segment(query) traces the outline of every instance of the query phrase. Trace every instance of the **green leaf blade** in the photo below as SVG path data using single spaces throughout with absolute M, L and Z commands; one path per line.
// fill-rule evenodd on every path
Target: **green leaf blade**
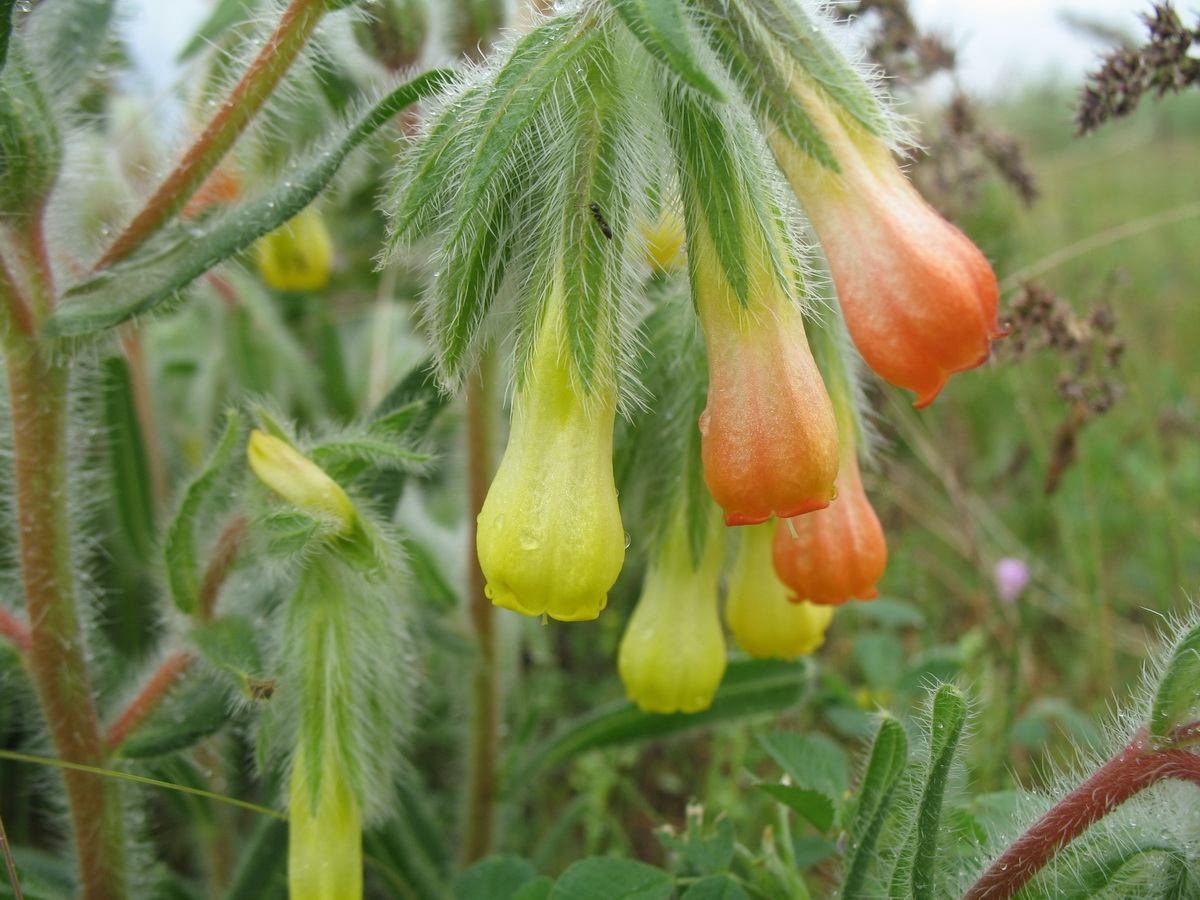
M 674 889 L 674 881 L 670 874 L 658 868 L 631 860 L 604 857 L 585 859 L 570 866 L 563 874 L 549 895 L 550 900 L 670 900 Z
M 718 101 L 726 101 L 726 95 L 714 82 L 699 61 L 691 40 L 682 6 L 677 0 L 611 0 L 612 6 L 646 51 L 670 68 L 690 85 Z
M 58 309 L 45 325 L 46 335 L 60 339 L 91 336 L 156 309 L 214 266 L 244 249 L 300 212 L 325 188 L 349 153 L 408 105 L 440 89 L 450 75 L 441 69 L 418 76 L 395 90 L 361 116 L 338 140 L 283 182 L 204 228 L 179 228 L 164 234 L 130 259 L 100 271 L 66 291 Z
M 211 493 L 224 467 L 229 460 L 238 442 L 239 430 L 239 418 L 236 410 L 229 410 L 226 427 L 200 474 L 188 485 L 176 514 L 166 529 L 163 551 L 172 600 L 180 611 L 190 615 L 196 611 L 200 590 L 200 577 L 195 545 L 196 523 L 202 503 Z
M 896 788 L 907 766 L 908 752 L 908 738 L 902 724 L 894 718 L 884 717 L 881 721 L 871 748 L 866 771 L 858 790 L 855 816 L 850 828 L 846 867 L 840 896 L 842 900 L 867 900 L 863 890 L 879 836 Z

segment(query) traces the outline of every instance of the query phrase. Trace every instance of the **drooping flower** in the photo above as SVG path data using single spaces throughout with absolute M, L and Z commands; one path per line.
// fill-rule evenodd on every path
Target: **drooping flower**
M 680 514 L 670 528 L 650 566 L 637 605 L 623 635 L 618 652 L 618 669 L 629 699 L 645 711 L 664 714 L 699 712 L 709 707 L 726 669 L 726 647 L 718 613 L 717 598 L 721 560 L 719 537 L 715 534 L 708 539 L 704 556 L 696 563 L 687 536 L 688 525 Z
M 887 564 L 887 546 L 881 524 L 865 493 L 852 440 L 847 438 L 837 482 L 838 498 L 829 508 L 780 523 L 775 533 L 773 554 L 775 571 L 782 582 L 794 592 L 796 601 L 807 600 L 817 604 L 840 605 L 852 597 L 865 601 L 878 595 L 876 584 L 883 574 Z
M 331 271 L 333 256 L 333 245 L 321 214 L 315 207 L 309 206 L 280 227 L 259 239 L 254 244 L 260 274 L 268 286 L 279 291 L 316 291 L 326 287 Z
M 565 344 L 566 325 L 563 302 L 560 297 L 547 303 L 533 349 L 527 376 L 515 395 L 510 435 L 504 455 L 478 518 L 477 547 L 480 564 L 487 581 L 486 593 L 494 604 L 531 616 L 547 615 L 565 621 L 594 620 L 607 603 L 607 594 L 624 564 L 625 541 L 612 469 L 612 445 L 616 403 L 613 388 L 603 389 L 585 400 L 575 383 L 574 368 Z
M 301 509 L 314 514 L 328 517 L 340 523 L 343 531 L 347 531 L 353 526 L 356 516 L 353 504 L 343 489 L 318 466 L 285 441 L 256 429 L 251 433 L 247 450 L 248 462 L 259 480 L 276 493 Z
M 293 765 L 289 795 L 288 886 L 291 900 L 359 900 L 363 896 L 362 811 L 346 778 L 342 766 L 327 743 L 318 786 L 314 799 L 303 749 L 298 750 Z
M 830 101 L 822 90 L 795 78 L 792 87 L 838 162 L 839 172 L 826 167 L 775 131 L 770 137 L 771 146 L 822 245 L 852 339 L 869 366 L 888 382 L 917 392 L 916 407 L 928 406 L 953 374 L 979 365 L 988 359 L 991 339 L 1004 335 L 997 323 L 998 292 L 996 279 L 986 259 L 971 241 L 927 204 L 899 168 L 886 144 Z
M 742 542 L 730 581 L 725 613 L 726 621 L 739 647 L 751 657 L 791 659 L 812 653 L 824 643 L 825 633 L 833 617 L 833 608 L 804 601 L 790 602 L 790 591 L 780 580 L 773 567 L 773 535 L 778 523 L 770 522 L 751 526 L 742 530 Z
M 837 430 L 830 399 L 807 342 L 802 315 L 761 253 L 751 253 L 751 308 L 742 307 L 721 269 L 710 240 L 703 234 L 695 236 L 694 278 L 709 367 L 708 404 L 700 420 L 705 481 L 715 501 L 724 509 L 726 525 L 758 524 L 776 516 L 795 516 L 827 506 L 833 497 L 838 461 Z

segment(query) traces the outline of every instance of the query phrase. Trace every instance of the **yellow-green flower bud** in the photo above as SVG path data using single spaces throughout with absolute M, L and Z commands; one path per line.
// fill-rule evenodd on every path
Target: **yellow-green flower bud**
M 742 542 L 730 583 L 726 606 L 726 620 L 739 647 L 749 655 L 758 658 L 780 657 L 790 659 L 811 653 L 824 643 L 825 633 L 832 619 L 834 607 L 814 604 L 807 601 L 791 602 L 791 590 L 778 578 L 773 565 L 773 544 L 776 521 L 741 528 Z
M 316 291 L 326 287 L 332 266 L 333 248 L 331 239 L 322 217 L 315 207 L 309 206 L 279 228 L 256 241 L 255 248 L 260 275 L 270 288 L 281 291 Z
M 718 580 L 721 562 L 720 539 L 714 527 L 699 565 L 694 565 L 686 525 L 681 516 L 672 526 L 648 572 L 640 598 L 625 631 L 618 651 L 618 667 L 628 698 L 645 711 L 658 713 L 699 712 L 709 707 L 726 670 L 726 647 L 717 609 Z
M 510 436 L 504 455 L 478 518 L 477 547 L 480 565 L 487 581 L 486 592 L 494 604 L 531 616 L 547 615 L 563 621 L 594 620 L 607 603 L 607 594 L 623 566 L 625 544 L 612 467 L 612 444 L 616 400 L 612 388 L 600 389 L 586 402 L 573 382 L 574 367 L 565 344 L 565 314 L 561 300 L 551 300 L 544 312 L 526 378 L 515 396 Z
M 355 521 L 356 514 L 352 503 L 342 488 L 319 467 L 286 442 L 256 429 L 251 434 L 247 450 L 248 462 L 258 478 L 269 488 L 302 510 L 318 515 L 332 518 L 341 523 L 343 533 L 348 532 Z
M 362 816 L 361 809 L 334 754 L 328 751 L 324 754 L 319 788 L 315 800 L 312 795 L 304 755 L 301 749 L 294 760 L 290 786 L 289 815 L 288 883 L 290 900 L 361 900 L 363 893 L 362 837 Z

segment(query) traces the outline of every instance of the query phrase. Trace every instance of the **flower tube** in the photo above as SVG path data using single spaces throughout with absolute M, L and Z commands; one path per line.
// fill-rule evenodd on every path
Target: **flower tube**
M 705 481 L 715 501 L 724 509 L 726 525 L 758 524 L 774 516 L 791 517 L 825 507 L 835 495 L 833 486 L 838 464 L 837 429 L 829 397 L 809 347 L 801 314 L 760 252 L 752 256 L 751 308 L 741 306 L 720 267 L 711 243 L 704 234 L 697 235 L 694 274 L 700 319 L 704 330 L 709 368 L 708 404 L 700 420 Z
M 504 456 L 478 517 L 477 552 L 487 583 L 485 591 L 494 604 L 534 617 L 544 614 L 565 621 L 594 620 L 607 603 L 607 594 L 623 566 L 625 541 L 612 469 L 612 445 L 616 403 L 611 385 L 585 401 L 573 381 L 574 367 L 565 345 L 565 311 L 561 297 L 547 303 L 532 352 L 528 372 L 514 399 L 511 430 Z
M 916 407 L 924 408 L 937 396 L 951 374 L 978 366 L 988 359 L 991 339 L 1004 335 L 997 323 L 998 292 L 996 279 L 987 260 L 968 238 L 928 205 L 900 170 L 886 144 L 830 102 L 823 91 L 795 79 L 792 87 L 836 159 L 840 172 L 826 167 L 777 132 L 770 137 L 772 148 L 823 247 L 851 336 L 868 365 L 886 381 L 917 392 Z
M 795 593 L 795 602 L 807 600 L 817 604 L 840 605 L 852 597 L 865 601 L 878 595 L 876 584 L 883 574 L 887 564 L 887 546 L 881 524 L 864 491 L 852 440 L 847 439 L 837 483 L 838 498 L 829 508 L 779 524 L 775 534 L 773 555 L 775 570 L 780 580 Z
M 346 778 L 341 762 L 327 743 L 321 768 L 320 785 L 314 799 L 310 784 L 310 775 L 302 749 L 297 751 L 290 783 L 289 812 L 288 881 L 290 899 L 295 900 L 357 900 L 363 896 L 362 811 Z
M 727 623 L 739 647 L 751 657 L 791 659 L 812 653 L 824 643 L 825 633 L 833 617 L 834 608 L 803 601 L 790 603 L 789 590 L 780 580 L 773 569 L 773 536 L 778 524 L 773 522 L 746 527 L 742 532 L 742 542 L 730 581 L 725 613 Z
M 678 514 L 650 566 L 638 603 L 622 637 L 618 653 L 618 669 L 629 699 L 645 711 L 664 714 L 699 712 L 709 707 L 726 670 L 726 647 L 717 609 L 718 582 L 721 560 L 719 536 L 711 532 L 705 553 L 698 563 L 694 562 L 687 534 L 687 523 Z

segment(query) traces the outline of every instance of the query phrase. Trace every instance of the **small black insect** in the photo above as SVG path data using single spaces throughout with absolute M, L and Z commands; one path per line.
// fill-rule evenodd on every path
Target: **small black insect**
M 599 226 L 602 232 L 607 239 L 612 240 L 613 236 L 611 228 L 605 219 L 597 203 L 591 202 L 588 207 L 591 211 L 596 222 Z

